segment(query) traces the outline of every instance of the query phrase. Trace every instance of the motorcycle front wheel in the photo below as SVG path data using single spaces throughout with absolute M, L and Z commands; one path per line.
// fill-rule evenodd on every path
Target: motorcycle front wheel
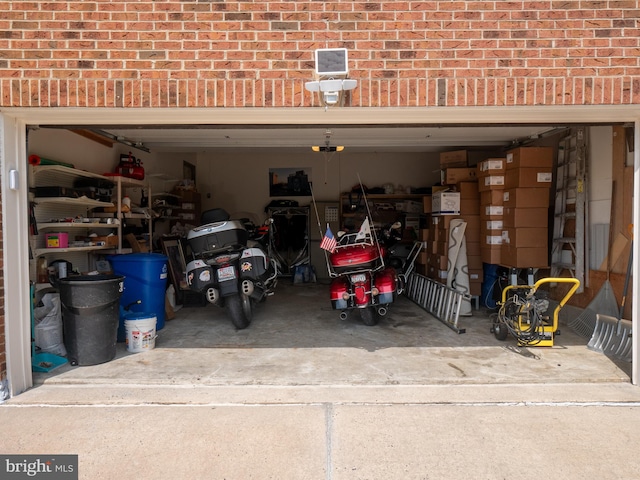
M 361 318 L 363 322 L 366 326 L 373 326 L 377 325 L 379 319 L 378 314 L 374 307 L 363 308 L 359 309 Z
M 243 294 L 235 294 L 225 298 L 225 304 L 229 312 L 233 324 L 238 330 L 243 329 L 248 327 L 252 319 L 252 307 L 250 297 Z

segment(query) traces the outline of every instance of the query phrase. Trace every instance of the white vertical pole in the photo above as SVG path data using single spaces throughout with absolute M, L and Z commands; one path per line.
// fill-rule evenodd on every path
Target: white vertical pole
M 9 392 L 12 397 L 32 387 L 30 305 L 29 264 L 28 187 L 27 183 L 28 171 L 26 144 L 26 124 L 21 120 L 0 114 L 0 157 L 2 185 L 3 251 L 5 318 L 5 327 L 7 370 Z
M 636 119 L 634 131 L 634 184 L 633 207 L 633 259 L 632 276 L 633 278 L 632 287 L 632 375 L 631 380 L 634 385 L 640 385 L 640 372 L 638 363 L 640 360 L 640 334 L 638 312 L 640 297 L 640 262 L 637 260 L 640 259 L 640 209 L 639 205 L 640 197 L 640 119 Z

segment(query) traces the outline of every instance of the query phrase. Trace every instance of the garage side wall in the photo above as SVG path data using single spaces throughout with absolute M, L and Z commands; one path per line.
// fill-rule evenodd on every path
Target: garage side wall
M 319 48 L 348 48 L 350 77 L 359 82 L 346 98 L 345 105 L 371 107 L 640 104 L 640 55 L 639 2 L 580 2 L 576 1 L 472 2 L 450 1 L 427 2 L 277 1 L 264 2 L 120 1 L 1 2 L 0 6 L 0 106 L 33 107 L 271 107 L 319 105 L 318 95 L 305 90 L 305 82 L 314 80 L 314 51 Z

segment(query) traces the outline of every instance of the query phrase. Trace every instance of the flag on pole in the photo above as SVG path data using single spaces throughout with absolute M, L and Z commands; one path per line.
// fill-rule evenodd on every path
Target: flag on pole
M 328 225 L 326 232 L 320 244 L 320 248 L 328 251 L 331 253 L 336 249 L 337 241 L 334 236 Z
M 366 239 L 367 236 L 371 237 L 370 223 L 369 225 L 368 217 L 365 217 L 365 218 L 361 226 L 359 231 L 356 236 L 356 240 L 359 240 Z

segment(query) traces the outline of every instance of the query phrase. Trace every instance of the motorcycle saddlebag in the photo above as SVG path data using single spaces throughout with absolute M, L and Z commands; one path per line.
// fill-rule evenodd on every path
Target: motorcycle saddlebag
M 378 249 L 375 245 L 360 244 L 356 245 L 351 245 L 337 248 L 330 256 L 330 261 L 332 266 L 337 273 L 341 273 L 361 269 L 374 268 L 378 266 L 380 259 Z
M 219 222 L 203 225 L 190 230 L 187 238 L 189 245 L 196 256 L 200 256 L 209 252 L 215 252 L 230 249 L 236 249 L 247 245 L 248 234 L 244 226 L 240 221 L 229 221 Z
M 342 278 L 338 278 L 333 280 L 330 286 L 330 294 L 331 302 L 333 309 L 338 310 L 343 310 L 348 308 L 348 304 L 346 300 L 343 299 L 343 294 L 348 292 L 348 284 L 346 280 Z
M 379 292 L 377 303 L 382 304 L 392 304 L 396 297 L 397 288 L 396 281 L 396 273 L 394 269 L 390 267 L 383 270 L 376 275 L 374 281 L 375 286 L 378 288 Z
M 265 253 L 260 248 L 248 248 L 243 251 L 240 261 L 241 278 L 260 279 L 267 271 L 268 266 Z
M 209 266 L 201 260 L 195 260 L 188 263 L 186 270 L 186 280 L 191 290 L 200 291 L 204 290 L 208 285 L 212 283 L 214 278 L 213 273 L 213 268 Z

